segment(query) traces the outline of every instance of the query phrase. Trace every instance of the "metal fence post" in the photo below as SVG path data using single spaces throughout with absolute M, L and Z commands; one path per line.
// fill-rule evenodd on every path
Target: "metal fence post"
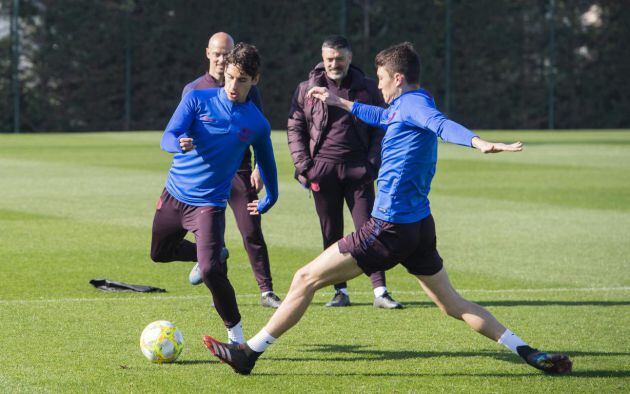
M 125 13 L 125 85 L 125 111 L 123 125 L 124 130 L 130 130 L 131 124 L 131 69 L 132 65 L 131 36 L 131 22 L 132 6 L 131 2 L 129 8 Z
M 549 21 L 549 62 L 547 71 L 548 83 L 548 129 L 555 129 L 555 50 L 556 52 L 555 43 L 555 25 L 554 21 L 555 17 L 554 15 L 555 11 L 555 0 L 549 0 L 549 8 L 547 16 Z
M 366 64 L 369 64 L 369 60 L 370 52 L 369 54 L 370 46 L 370 16 L 371 0 L 363 0 L 362 6 L 363 10 L 363 47 L 364 59 L 366 60 Z
M 13 133 L 20 133 L 20 126 L 21 122 L 20 117 L 20 92 L 19 69 L 20 54 L 19 31 L 19 0 L 14 0 L 13 3 L 12 12 L 10 22 L 11 46 L 11 52 L 12 58 L 11 62 L 12 66 L 12 81 L 13 103 L 13 110 L 14 114 L 13 119 Z
M 339 20 L 340 24 L 339 26 L 340 28 L 340 32 L 339 34 L 345 37 L 346 36 L 347 16 L 347 4 L 346 0 L 340 0 Z
M 451 81 L 451 30 L 452 26 L 451 17 L 451 0 L 446 0 L 445 5 L 445 30 L 446 28 L 445 37 L 445 93 L 444 104 L 445 112 L 448 116 L 451 111 L 450 99 Z

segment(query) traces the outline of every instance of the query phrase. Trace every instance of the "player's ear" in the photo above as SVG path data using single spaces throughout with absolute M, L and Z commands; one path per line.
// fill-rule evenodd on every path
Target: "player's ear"
M 259 73 L 253 78 L 252 79 L 252 85 L 257 85 L 259 83 L 260 79 L 260 73 Z
M 405 77 L 405 75 L 400 73 L 396 73 L 396 86 L 401 86 L 407 83 L 407 77 Z
M 205 50 L 206 56 L 209 61 L 211 58 L 211 52 L 209 47 L 208 46 Z

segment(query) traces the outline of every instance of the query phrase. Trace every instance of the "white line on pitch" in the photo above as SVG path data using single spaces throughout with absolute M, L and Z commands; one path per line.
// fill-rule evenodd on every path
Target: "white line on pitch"
M 0 305 L 24 304 L 82 302 L 121 301 L 137 300 L 142 301 L 147 300 L 206 299 L 210 300 L 210 294 L 198 295 L 157 295 L 145 295 L 118 297 L 69 298 L 49 299 L 11 300 L 0 300 Z M 533 293 L 556 292 L 595 292 L 618 291 L 630 291 L 630 286 L 625 286 L 621 287 L 599 287 L 577 288 L 537 288 L 515 289 L 461 289 L 457 292 L 466 293 L 497 294 L 504 293 Z M 249 298 L 260 297 L 260 294 L 238 294 L 236 298 Z M 396 291 L 395 294 L 425 294 L 420 291 Z M 350 292 L 354 295 L 372 295 L 372 292 L 357 292 Z M 326 291 L 321 291 L 316 295 L 328 297 L 330 292 Z

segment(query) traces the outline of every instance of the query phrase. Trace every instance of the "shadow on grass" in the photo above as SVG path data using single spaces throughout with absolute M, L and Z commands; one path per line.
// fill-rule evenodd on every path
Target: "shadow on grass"
M 344 345 L 322 344 L 312 345 L 304 345 L 306 352 L 339 353 L 347 353 L 349 357 L 333 357 L 329 358 L 313 357 L 309 358 L 305 357 L 266 357 L 262 359 L 271 362 L 278 361 L 301 362 L 311 362 L 324 363 L 333 361 L 340 362 L 354 362 L 360 360 L 402 360 L 422 358 L 445 357 L 491 357 L 498 360 L 526 366 L 522 360 L 513 354 L 503 351 L 492 351 L 484 350 L 472 352 L 401 351 L 373 350 L 363 345 Z M 261 373 L 253 372 L 257 376 L 328 376 L 391 377 L 416 377 L 421 376 L 438 377 L 526 377 L 544 375 L 543 373 L 532 369 L 525 373 L 502 372 L 492 373 L 439 373 L 434 370 L 423 372 L 404 373 L 400 372 L 372 372 L 368 373 L 350 372 L 335 372 L 333 367 L 329 371 L 320 373 L 313 371 L 306 373 L 299 373 L 285 372 L 273 373 L 265 372 Z M 575 370 L 567 377 L 580 378 L 623 378 L 630 377 L 630 370 Z M 578 356 L 629 356 L 630 352 L 561 351 L 573 357 Z M 215 365 L 222 364 L 217 360 L 183 360 L 173 363 L 179 365 L 196 365 L 200 364 Z M 551 378 L 561 376 L 551 375 L 545 375 Z
M 503 361 L 515 363 L 519 364 L 523 362 L 518 356 L 506 351 L 492 351 L 488 350 L 472 351 L 438 351 L 406 350 L 388 350 L 374 349 L 364 345 L 317 344 L 304 345 L 306 352 L 333 353 L 344 353 L 350 355 L 346 357 L 325 358 L 326 361 L 346 361 L 369 360 L 401 360 L 422 358 L 447 357 L 491 357 Z M 554 350 L 554 352 L 560 352 L 565 353 L 573 357 L 578 356 L 630 356 L 630 352 L 602 352 L 592 351 Z M 315 357 L 311 358 L 301 357 L 303 358 L 273 358 L 277 360 L 308 361 L 321 360 Z
M 439 357 L 471 357 L 490 356 L 505 361 L 512 361 L 521 363 L 521 359 L 507 351 L 495 351 L 489 350 L 448 352 L 422 351 L 411 351 L 383 350 L 371 348 L 365 345 L 316 344 L 305 344 L 306 350 L 308 352 L 343 353 L 352 354 L 361 354 L 370 355 L 365 359 L 387 359 L 391 360 L 398 359 L 424 358 Z M 630 352 L 609 352 L 587 351 L 562 350 L 558 351 L 574 356 L 630 356 Z
M 409 373 L 404 373 L 374 372 L 370 373 L 348 372 L 336 372 L 332 371 L 317 373 L 319 372 L 299 373 L 283 372 L 275 373 L 265 372 L 259 373 L 254 370 L 253 375 L 258 376 L 323 376 L 350 377 L 354 376 L 361 377 L 417 377 L 421 376 L 432 377 L 478 377 L 482 378 L 493 377 L 503 377 L 507 378 L 530 377 L 543 376 L 549 378 L 620 378 L 630 377 L 630 371 L 607 370 L 585 371 L 574 371 L 568 375 L 546 375 L 542 372 L 531 369 L 531 372 L 527 373 L 500 372 L 494 373 L 441 373 L 433 371 L 428 371 Z
M 174 362 L 174 364 L 188 365 L 205 364 L 220 364 L 220 361 L 217 359 L 205 359 L 203 360 L 179 360 Z
M 344 362 L 391 360 L 425 359 L 439 357 L 465 358 L 490 357 L 502 361 L 526 366 L 520 358 L 506 351 L 494 351 L 484 350 L 471 352 L 463 351 L 450 352 L 446 351 L 410 351 L 388 350 L 376 350 L 363 345 L 310 344 L 305 346 L 305 352 L 334 353 L 346 353 L 347 357 L 339 356 L 320 358 L 322 357 L 297 357 L 293 358 L 269 357 L 269 361 L 318 362 L 328 362 L 333 361 Z M 328 372 L 321 375 L 350 376 L 449 376 L 505 377 L 528 376 L 541 375 L 540 371 L 532 370 L 528 373 L 447 373 L 441 374 L 434 371 L 427 371 L 427 373 L 344 373 L 337 374 Z M 578 370 L 571 373 L 571 377 L 630 377 L 630 370 L 594 370 L 590 371 Z M 568 354 L 572 357 L 581 356 L 602 357 L 617 356 L 630 357 L 630 352 L 608 352 L 563 350 L 559 352 Z M 290 373 L 282 374 L 276 375 L 296 375 Z

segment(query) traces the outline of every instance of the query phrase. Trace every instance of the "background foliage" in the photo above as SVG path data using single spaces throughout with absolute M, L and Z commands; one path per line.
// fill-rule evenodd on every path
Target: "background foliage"
M 21 44 L 20 70 L 22 119 L 22 131 L 163 129 L 177 103 L 184 85 L 204 72 L 208 65 L 203 51 L 209 34 L 221 30 L 229 32 L 238 40 L 257 44 L 264 60 L 261 88 L 266 114 L 275 129 L 284 129 L 291 93 L 320 59 L 319 48 L 324 37 L 341 31 L 343 24 L 354 47 L 354 62 L 368 74 L 374 76 L 373 57 L 381 48 L 406 40 L 414 42 L 423 59 L 422 85 L 433 93 L 440 108 L 471 128 L 546 128 L 548 123 L 548 93 L 551 74 L 555 83 L 556 128 L 617 128 L 630 126 L 630 92 L 630 52 L 620 46 L 630 39 L 630 8 L 626 2 L 610 0 L 555 0 L 553 19 L 549 11 L 550 0 L 450 0 L 399 0 L 293 1 L 215 0 L 207 1 L 129 0 L 125 1 L 21 0 L 19 21 Z M 11 131 L 13 119 L 8 22 L 13 0 L 0 0 L 0 17 L 6 27 L 0 41 L 0 131 Z M 451 3 L 451 53 L 449 106 L 446 102 L 446 5 Z M 125 122 L 126 65 L 130 66 L 130 120 Z M 595 6 L 601 11 L 599 20 L 588 22 L 583 18 Z M 550 21 L 555 30 L 555 51 L 550 55 Z M 346 19 L 341 18 L 344 3 Z

